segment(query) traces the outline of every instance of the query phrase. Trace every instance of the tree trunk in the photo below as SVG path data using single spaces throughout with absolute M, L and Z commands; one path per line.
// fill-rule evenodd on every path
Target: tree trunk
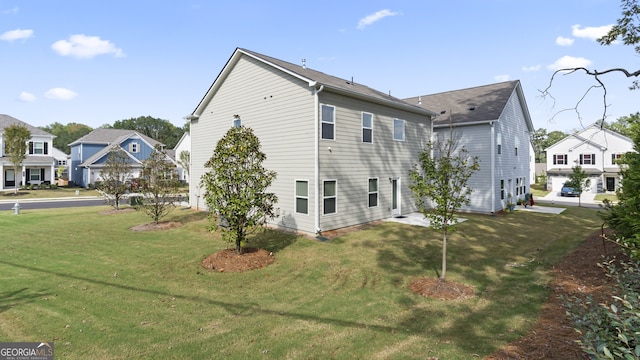
M 445 227 L 443 231 L 443 238 L 442 259 L 442 267 L 441 278 L 443 281 L 446 280 L 446 268 L 447 263 L 446 259 L 447 247 L 447 233 L 446 224 Z

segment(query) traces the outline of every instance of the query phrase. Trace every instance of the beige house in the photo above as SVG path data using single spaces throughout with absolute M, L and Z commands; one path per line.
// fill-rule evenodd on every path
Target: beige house
M 53 155 L 53 143 L 54 135 L 40 129 L 8 115 L 0 114 L 0 190 L 15 189 L 23 184 L 30 185 L 39 185 L 45 183 L 51 183 L 55 181 L 55 175 L 56 161 Z M 26 157 L 20 167 L 19 171 L 16 173 L 14 166 L 5 152 L 5 146 L 4 129 L 15 124 L 26 127 L 31 132 L 31 138 L 28 144 Z
M 191 146 L 190 201 L 192 207 L 201 209 L 205 207 L 202 190 L 199 186 L 202 175 L 208 170 L 203 165 L 212 155 L 217 142 L 230 127 L 244 125 L 253 129 L 258 137 L 267 156 L 266 167 L 277 172 L 277 178 L 271 188 L 279 198 L 277 216 L 272 225 L 308 233 L 316 233 L 409 213 L 416 210 L 411 192 L 408 187 L 408 172 L 431 137 L 433 112 L 357 83 L 325 74 L 321 72 L 263 55 L 245 49 L 237 48 L 193 112 L 186 117 L 191 120 Z

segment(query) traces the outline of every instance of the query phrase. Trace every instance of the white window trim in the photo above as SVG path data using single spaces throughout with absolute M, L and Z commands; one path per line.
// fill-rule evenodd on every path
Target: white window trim
M 334 216 L 338 214 L 338 183 L 337 179 L 327 179 L 322 181 L 322 215 L 325 216 Z M 327 198 L 335 198 L 335 212 L 328 214 L 325 213 L 324 200 Z M 325 183 L 327 182 L 335 182 L 335 196 L 328 196 L 330 197 L 325 196 L 324 191 Z
M 241 127 L 242 125 L 242 119 L 239 117 L 232 119 L 232 127 Z M 238 125 L 236 125 L 236 122 L 238 122 Z
M 135 142 L 131 142 L 130 144 L 129 142 L 129 152 L 132 153 L 139 153 L 140 151 L 139 143 Z
M 367 144 L 373 144 L 373 132 L 374 134 L 373 127 L 373 114 L 368 112 L 362 112 L 361 115 L 361 121 L 362 143 Z M 366 129 L 370 129 L 371 131 L 371 141 L 369 142 L 365 142 L 364 139 L 364 130 Z M 371 126 L 369 127 L 365 127 L 364 124 L 364 117 L 365 113 L 371 117 Z
M 502 154 L 502 137 L 500 132 L 499 134 L 498 132 L 496 141 L 497 149 L 497 154 L 500 155 Z
M 395 118 L 392 120 L 393 132 L 393 140 L 396 141 L 405 141 L 406 139 L 406 121 L 402 119 Z M 396 121 L 400 121 L 402 124 L 402 139 L 398 139 L 396 138 L 395 125 Z
M 309 216 L 310 211 L 309 192 L 309 180 L 307 179 L 294 179 L 294 213 L 299 215 L 308 216 Z M 306 182 L 307 184 L 307 195 L 306 197 L 297 195 L 297 182 Z M 300 198 L 306 198 L 307 200 L 307 213 L 298 212 L 297 205 L 297 199 Z
M 321 140 L 330 141 L 335 141 L 336 139 L 336 107 L 333 105 L 325 104 L 321 104 L 320 115 L 321 119 L 320 138 Z M 333 121 L 332 123 L 326 122 L 324 120 L 322 108 L 326 106 L 327 107 L 329 107 L 333 109 L 332 115 L 333 114 Z M 323 126 L 321 125 L 325 124 L 325 123 L 334 125 L 333 126 L 333 132 L 332 137 L 331 139 L 325 138 L 323 136 Z
M 368 208 L 378 208 L 380 205 L 380 181 L 378 177 L 369 177 L 367 181 L 367 202 Z M 369 188 L 369 184 L 370 180 L 376 179 L 377 189 L 375 192 L 371 192 Z M 376 200 L 377 198 L 376 205 L 374 206 L 370 206 L 369 201 L 369 196 L 375 193 L 376 195 Z

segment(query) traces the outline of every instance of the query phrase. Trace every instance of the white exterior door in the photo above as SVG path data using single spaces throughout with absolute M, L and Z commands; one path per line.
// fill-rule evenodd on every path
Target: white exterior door
M 392 192 L 391 197 L 392 201 L 391 202 L 391 207 L 392 217 L 397 217 L 401 215 L 401 189 L 400 178 L 392 178 L 391 183 Z

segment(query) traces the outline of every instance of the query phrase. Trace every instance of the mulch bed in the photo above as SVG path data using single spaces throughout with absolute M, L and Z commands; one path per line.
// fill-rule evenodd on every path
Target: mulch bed
M 240 272 L 262 268 L 274 262 L 275 258 L 273 254 L 263 249 L 253 248 L 243 248 L 242 254 L 237 254 L 236 249 L 227 249 L 211 254 L 202 261 L 202 266 L 208 269 L 220 272 Z

